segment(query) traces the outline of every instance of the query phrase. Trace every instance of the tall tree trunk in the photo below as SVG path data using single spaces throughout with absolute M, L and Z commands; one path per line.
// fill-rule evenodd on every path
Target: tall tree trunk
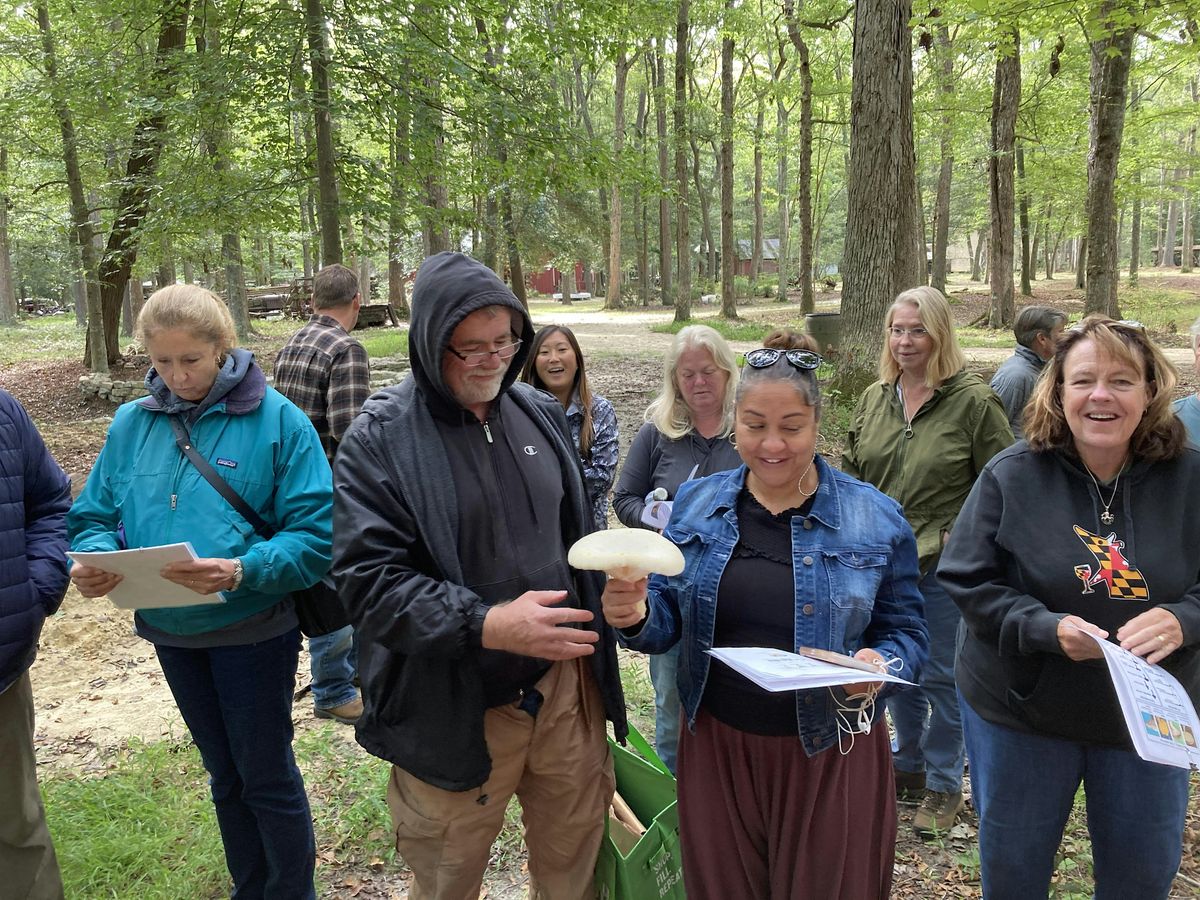
M 1175 267 L 1175 248 L 1177 241 L 1180 204 L 1178 199 L 1172 199 L 1167 202 L 1167 210 L 1166 225 L 1164 233 L 1164 244 L 1165 252 L 1161 255 L 1159 266 L 1163 268 Z M 1178 176 L 1181 170 L 1177 169 L 1173 172 Z M 1178 177 L 1173 180 L 1173 184 L 1178 184 Z
M 240 236 L 234 229 L 222 234 L 221 254 L 225 283 L 226 301 L 232 315 L 236 331 L 239 336 L 252 334 L 252 328 L 249 317 Z
M 629 70 L 636 56 L 631 60 L 624 47 L 620 47 L 614 65 L 614 135 L 613 140 L 614 162 L 609 209 L 609 241 L 608 274 L 604 309 L 617 309 L 623 306 L 621 295 L 622 279 L 622 232 L 621 159 L 624 152 L 625 130 L 625 96 Z
M 659 269 L 660 301 L 665 307 L 673 303 L 672 283 L 671 208 L 668 186 L 672 182 L 669 164 L 669 141 L 667 127 L 667 98 L 666 94 L 664 49 L 661 42 L 655 56 L 655 86 L 654 90 L 659 183 Z M 679 17 L 683 20 L 686 36 L 688 0 L 680 0 Z
M 787 301 L 790 267 L 790 213 L 788 201 L 789 185 L 788 153 L 789 121 L 789 111 L 786 105 L 781 99 L 777 99 L 776 104 L 777 174 L 777 225 L 779 241 L 777 256 L 778 263 L 777 280 L 777 301 L 783 302 Z M 782 58 L 777 74 L 782 72 Z
M 737 311 L 735 293 L 735 269 L 737 261 L 734 230 L 733 161 L 733 124 L 734 102 L 733 67 L 734 44 L 730 21 L 734 0 L 725 0 L 726 25 L 721 42 L 721 67 L 720 71 L 721 113 L 720 121 L 721 147 L 720 163 L 721 167 L 720 191 L 721 205 L 720 219 L 721 225 L 721 315 L 726 318 L 737 318 Z
M 1017 173 L 1019 184 L 1019 221 L 1021 233 L 1021 295 L 1028 297 L 1032 297 L 1032 269 L 1036 255 L 1036 238 L 1033 238 L 1031 248 L 1031 232 L 1027 184 L 1025 178 L 1024 151 L 1022 144 L 1017 143 L 1015 153 Z
M 363 304 L 371 303 L 371 275 L 372 271 L 370 253 L 370 232 L 371 224 L 367 214 L 363 213 L 360 224 L 360 251 L 358 257 L 358 275 Z
M 108 358 L 105 342 L 103 309 L 97 276 L 99 259 L 89 205 L 86 201 L 78 157 L 78 144 L 72 115 L 66 100 L 65 88 L 59 80 L 54 39 L 46 0 L 39 0 L 36 10 L 48 83 L 63 142 L 63 156 L 76 246 L 79 252 L 87 298 L 87 338 L 84 361 L 92 372 L 104 373 L 108 372 Z
M 753 219 L 750 278 L 752 296 L 757 296 L 758 282 L 762 273 L 763 259 L 764 221 L 762 197 L 763 183 L 763 157 L 762 150 L 765 110 L 764 102 L 760 99 L 758 105 L 753 142 Z
M 1186 142 L 1186 157 L 1189 162 L 1186 172 L 1185 188 L 1182 203 L 1183 208 L 1181 273 L 1189 273 L 1193 271 L 1193 249 L 1195 226 L 1195 191 L 1191 187 L 1195 173 L 1194 158 L 1196 146 L 1197 127 L 1194 121 L 1188 131 Z M 1195 78 L 1191 78 L 1189 84 L 1194 109 L 1200 102 L 1200 85 Z
M 311 74 L 311 89 L 316 145 L 316 169 L 319 200 L 317 210 L 320 225 L 322 266 L 343 262 L 343 253 L 340 229 L 340 207 L 336 157 L 333 134 L 330 80 L 331 53 L 327 30 L 331 27 L 327 21 L 323 0 L 306 0 L 306 12 Z
M 693 134 L 690 139 L 692 176 L 697 198 L 700 208 L 701 233 L 704 249 L 705 278 L 710 284 L 716 280 L 716 242 L 712 231 L 709 192 L 704 189 L 701 179 L 701 159 L 700 148 L 696 138 Z
M 636 185 L 633 198 L 634 210 L 633 214 L 639 296 L 642 307 L 648 307 L 650 299 L 649 284 L 649 251 L 647 206 L 640 180 Z M 635 128 L 637 136 L 637 148 L 642 171 L 647 171 L 648 155 L 646 137 L 646 122 L 648 110 L 648 98 L 647 89 L 643 86 L 639 92 L 638 107 Z M 648 65 L 653 66 L 653 59 L 648 56 Z
M 1011 326 L 1015 317 L 1015 303 L 1013 293 L 1014 154 L 1016 117 L 1020 99 L 1020 38 L 1016 28 L 1007 29 L 1004 42 L 998 44 L 991 121 L 991 152 L 989 158 L 989 192 L 991 220 L 989 251 L 989 277 L 991 292 L 989 326 L 994 329 Z
M 931 285 L 944 293 L 946 289 L 947 259 L 949 238 L 950 199 L 954 165 L 953 139 L 954 51 L 948 28 L 940 21 L 936 28 L 936 52 L 938 76 L 938 92 L 941 109 L 939 117 L 939 147 L 940 163 L 934 214 L 934 230 L 932 254 Z
M 691 317 L 691 260 L 687 154 L 691 139 L 687 115 L 689 73 L 690 9 L 689 0 L 679 0 L 676 21 L 676 51 L 674 67 L 674 103 L 673 108 L 675 183 L 677 196 L 676 217 L 676 257 L 678 265 L 678 275 L 674 299 L 674 322 L 688 321 Z
M 77 329 L 86 329 L 88 322 L 88 300 L 86 279 L 83 272 L 78 247 L 76 242 L 77 236 L 75 229 L 71 228 L 66 231 L 66 249 L 71 263 L 70 290 L 73 303 Z
M 241 238 L 231 215 L 224 224 L 222 238 L 222 265 L 225 278 L 225 294 L 239 340 L 245 342 L 253 336 L 246 298 L 244 269 L 242 265 Z M 227 103 L 215 102 L 203 132 L 203 143 L 218 179 L 224 179 L 231 167 L 229 149 L 231 142 Z M 198 17 L 194 39 L 197 55 L 201 59 L 211 56 L 215 62 L 208 67 L 208 72 L 219 71 L 222 50 L 218 11 L 216 5 L 209 5 L 203 16 Z M 211 89 L 207 81 L 197 89 L 206 90 Z
M 129 274 L 138 254 L 138 231 L 148 213 L 158 164 L 166 140 L 167 101 L 174 92 L 178 79 L 178 68 L 175 63 L 183 48 L 186 37 L 189 0 L 164 0 L 155 56 L 154 94 L 144 117 L 137 122 L 116 205 L 116 214 L 98 269 L 107 358 L 110 365 L 120 358 L 118 331 L 120 306 Z
M 1082 290 L 1086 288 L 1086 267 L 1088 251 L 1088 239 L 1086 234 L 1076 239 L 1077 253 L 1075 263 L 1075 288 Z
M 403 243 L 405 238 L 406 192 L 404 173 L 408 166 L 409 123 L 410 109 L 406 98 L 397 98 L 397 104 L 393 114 L 395 118 L 391 144 L 391 158 L 388 248 L 389 304 L 399 318 L 408 318 L 410 312 L 406 295 L 404 277 Z M 494 231 L 493 234 L 493 261 L 491 265 L 495 270 Z
M 120 333 L 122 337 L 132 337 L 133 333 L 133 310 L 131 296 L 131 287 L 134 277 L 131 277 L 126 285 L 120 309 Z
M 1120 21 L 1105 21 L 1109 33 L 1092 43 L 1091 98 L 1087 208 L 1087 275 L 1085 312 L 1103 312 L 1115 318 L 1120 318 L 1117 296 L 1118 267 L 1115 199 L 1114 194 L 1125 115 L 1126 95 L 1136 26 L 1131 25 L 1127 9 L 1116 10 L 1105 2 L 1105 19 L 1112 10 L 1120 13 Z
M 300 160 L 305 171 L 312 165 L 310 148 L 313 142 L 309 118 L 305 113 L 304 108 L 308 101 L 303 80 L 303 70 L 298 57 L 294 60 L 290 77 L 290 91 L 293 108 L 291 114 L 291 136 L 295 155 Z M 314 244 L 319 245 L 319 237 L 313 228 L 312 197 L 312 179 L 306 177 L 298 187 L 297 195 L 300 225 L 303 274 L 306 279 L 313 277 L 315 266 L 313 250 Z
M 863 0 L 855 7 L 850 151 L 842 308 L 844 353 L 838 376 L 839 386 L 850 396 L 871 381 L 881 346 L 884 312 L 901 290 L 923 283 L 925 263 L 917 204 L 912 117 L 911 0 Z
M 131 311 L 132 315 L 130 325 L 134 325 L 143 308 L 146 299 L 143 284 L 139 277 L 133 276 L 130 281 L 130 291 L 129 291 Z
M 807 314 L 815 310 L 815 298 L 813 288 L 814 227 L 812 197 L 812 103 L 813 81 L 811 72 L 809 48 L 800 31 L 792 3 L 788 0 L 784 7 L 790 41 L 797 50 L 798 70 L 801 86 L 800 109 L 800 141 L 798 165 L 797 206 L 800 235 L 800 244 L 798 266 L 801 294 L 801 312 Z
M 1131 288 L 1138 285 L 1141 247 L 1142 214 L 1141 179 L 1141 172 L 1135 169 L 1131 179 L 1133 198 L 1131 221 L 1129 273 L 1128 283 Z
M 0 136 L 0 325 L 9 326 L 15 325 L 18 320 L 16 300 L 14 287 L 8 221 L 9 198 L 7 194 L 8 174 L 8 148 Z

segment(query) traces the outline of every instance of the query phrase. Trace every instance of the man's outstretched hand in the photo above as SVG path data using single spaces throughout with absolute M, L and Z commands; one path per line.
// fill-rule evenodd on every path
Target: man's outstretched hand
M 491 607 L 484 618 L 481 643 L 485 648 L 552 660 L 565 660 L 592 654 L 599 635 L 593 631 L 570 627 L 574 623 L 590 622 L 594 616 L 589 610 L 556 607 L 567 595 L 567 591 L 528 591 L 512 601 Z

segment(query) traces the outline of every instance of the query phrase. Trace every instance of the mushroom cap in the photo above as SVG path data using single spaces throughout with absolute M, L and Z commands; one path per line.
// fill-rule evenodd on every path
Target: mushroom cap
M 569 550 L 568 563 L 575 568 L 604 571 L 612 577 L 628 581 L 634 581 L 653 573 L 669 576 L 679 574 L 684 568 L 684 557 L 675 545 L 657 532 L 638 528 L 619 528 L 596 531 L 578 540 Z

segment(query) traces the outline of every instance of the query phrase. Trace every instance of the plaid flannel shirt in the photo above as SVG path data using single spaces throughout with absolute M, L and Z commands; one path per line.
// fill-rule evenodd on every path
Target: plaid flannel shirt
M 351 336 L 336 319 L 317 313 L 288 342 L 277 355 L 274 371 L 274 386 L 309 417 L 317 431 L 328 458 L 332 461 L 339 442 L 370 394 L 370 376 L 368 355 L 363 345 Z

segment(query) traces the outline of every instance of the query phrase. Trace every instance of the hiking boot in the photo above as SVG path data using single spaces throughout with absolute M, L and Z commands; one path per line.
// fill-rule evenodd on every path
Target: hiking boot
M 954 824 L 959 814 L 966 807 L 962 792 L 945 793 L 936 791 L 928 791 L 913 819 L 913 828 L 916 835 L 923 840 L 931 840 L 940 833 L 946 833 Z
M 919 801 L 925 793 L 926 777 L 924 772 L 911 772 L 895 769 L 894 774 L 896 798 L 900 801 Z
M 363 712 L 363 704 L 360 698 L 356 697 L 352 701 L 330 708 L 314 707 L 314 716 L 319 719 L 331 719 L 346 725 L 355 725 Z

